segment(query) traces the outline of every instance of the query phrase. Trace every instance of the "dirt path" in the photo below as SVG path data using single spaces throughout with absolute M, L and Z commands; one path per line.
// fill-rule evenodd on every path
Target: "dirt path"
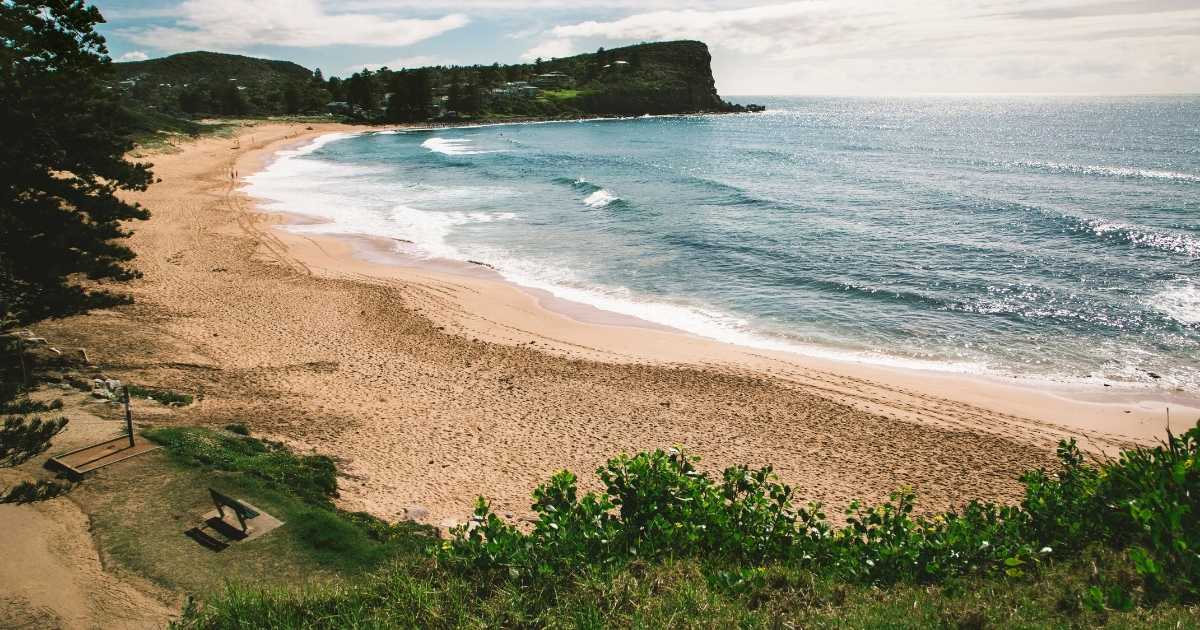
M 90 535 L 88 519 L 68 498 L 58 498 L 30 505 L 0 505 L 0 592 L 0 627 L 9 628 L 120 629 L 164 628 L 173 613 L 168 607 L 126 582 L 105 571 Z
M 172 607 L 159 600 L 175 600 L 174 595 L 160 592 L 147 584 L 131 582 L 129 576 L 119 576 L 106 569 L 93 539 L 88 517 L 68 495 L 25 505 L 0 504 L 0 628 L 131 629 L 164 627 L 173 613 Z M 53 476 L 41 466 L 50 455 L 98 442 L 121 432 L 121 422 L 93 412 L 106 404 L 94 402 L 85 394 L 56 391 L 37 392 L 36 397 L 46 400 L 62 397 L 68 403 L 64 410 L 45 415 L 49 417 L 64 415 L 70 420 L 66 430 L 54 438 L 50 450 L 16 467 L 0 469 L 0 489 L 24 480 L 47 479 Z

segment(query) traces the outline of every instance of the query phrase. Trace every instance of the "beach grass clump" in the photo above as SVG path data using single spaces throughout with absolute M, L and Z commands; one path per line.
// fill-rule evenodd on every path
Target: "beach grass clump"
M 318 455 L 296 455 L 282 444 L 249 437 L 225 434 L 205 429 L 178 427 L 161 427 L 147 430 L 145 436 L 163 446 L 174 460 L 187 464 L 225 472 L 239 473 L 254 478 L 275 491 L 283 490 L 314 506 L 333 509 L 332 498 L 337 496 L 336 466 L 330 458 Z
M 168 406 L 186 406 L 192 404 L 194 397 L 189 394 L 154 388 L 149 388 L 136 385 L 127 385 L 130 396 L 147 399 L 151 399 Z
M 0 414 L 26 415 L 61 410 L 64 402 L 60 399 L 55 399 L 49 402 L 36 401 L 25 397 L 18 397 L 11 400 L 0 403 Z

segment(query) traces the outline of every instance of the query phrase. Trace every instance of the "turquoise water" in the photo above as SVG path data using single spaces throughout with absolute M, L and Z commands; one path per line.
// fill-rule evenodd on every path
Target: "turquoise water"
M 328 137 L 285 156 L 251 180 L 247 189 L 284 209 L 328 218 L 332 223 L 294 228 L 329 233 L 367 233 L 412 241 L 397 247 L 414 255 L 488 262 L 512 281 L 705 336 L 758 347 L 852 356 L 869 361 L 1056 379 L 1101 379 L 1200 392 L 1200 97 L 1124 98 L 940 98 L 872 99 L 756 97 L 772 108 L 766 114 L 680 117 L 501 126 Z

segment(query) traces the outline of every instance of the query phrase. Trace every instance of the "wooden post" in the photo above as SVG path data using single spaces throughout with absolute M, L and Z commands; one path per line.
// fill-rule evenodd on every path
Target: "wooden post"
M 129 388 L 127 384 L 124 388 L 125 417 L 128 439 L 130 448 L 135 447 L 131 409 Z
M 18 357 L 21 368 L 22 376 L 22 386 L 27 389 L 28 389 L 32 386 L 30 374 L 30 370 L 27 365 L 24 340 L 18 340 Z

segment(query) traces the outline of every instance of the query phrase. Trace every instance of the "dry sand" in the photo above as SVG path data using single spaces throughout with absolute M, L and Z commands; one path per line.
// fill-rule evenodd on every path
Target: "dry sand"
M 89 518 L 68 495 L 30 504 L 0 504 L 0 629 L 64 628 L 69 630 L 159 628 L 166 627 L 178 605 L 173 595 L 127 573 L 115 574 L 104 562 L 92 538 Z M 122 423 L 88 412 L 78 401 L 88 399 L 84 394 L 57 392 L 39 398 L 46 400 L 62 396 L 70 402 L 65 410 L 46 415 L 52 417 L 62 415 L 70 419 L 67 429 L 53 440 L 52 453 L 62 452 L 94 443 L 122 433 Z M 14 468 L 0 468 L 0 491 L 22 481 L 52 478 L 52 474 L 41 467 L 47 456 L 42 454 Z
M 213 424 L 245 422 L 257 432 L 338 458 L 347 476 L 341 480 L 343 505 L 391 519 L 409 515 L 439 526 L 464 520 L 477 494 L 489 497 L 500 512 L 527 515 L 530 491 L 557 469 L 570 468 L 590 484 L 592 470 L 616 453 L 686 444 L 711 470 L 738 463 L 773 466 L 804 497 L 840 508 L 854 498 L 878 501 L 900 486 L 912 486 L 927 509 L 945 508 L 974 498 L 1013 499 L 1020 488 L 1015 479 L 1026 468 L 1052 465 L 1056 440 L 1074 434 L 1089 448 L 1111 452 L 1123 445 L 1151 440 L 1162 432 L 1167 403 L 1178 429 L 1200 416 L 1195 398 L 1093 388 L 1040 388 L 960 375 L 902 370 L 739 348 L 630 322 L 506 284 L 481 268 L 417 262 L 392 254 L 387 244 L 365 239 L 310 238 L 278 228 L 293 217 L 259 213 L 234 180 L 261 167 L 274 151 L 322 133 L 347 130 L 335 125 L 261 124 L 240 129 L 236 139 L 210 138 L 184 144 L 178 152 L 150 156 L 162 182 L 133 197 L 153 210 L 153 219 L 136 225 L 132 243 L 143 279 L 114 288 L 132 293 L 136 304 L 44 325 L 40 333 L 90 348 L 110 373 L 137 382 L 203 394 L 203 400 L 178 415 L 181 422 Z

